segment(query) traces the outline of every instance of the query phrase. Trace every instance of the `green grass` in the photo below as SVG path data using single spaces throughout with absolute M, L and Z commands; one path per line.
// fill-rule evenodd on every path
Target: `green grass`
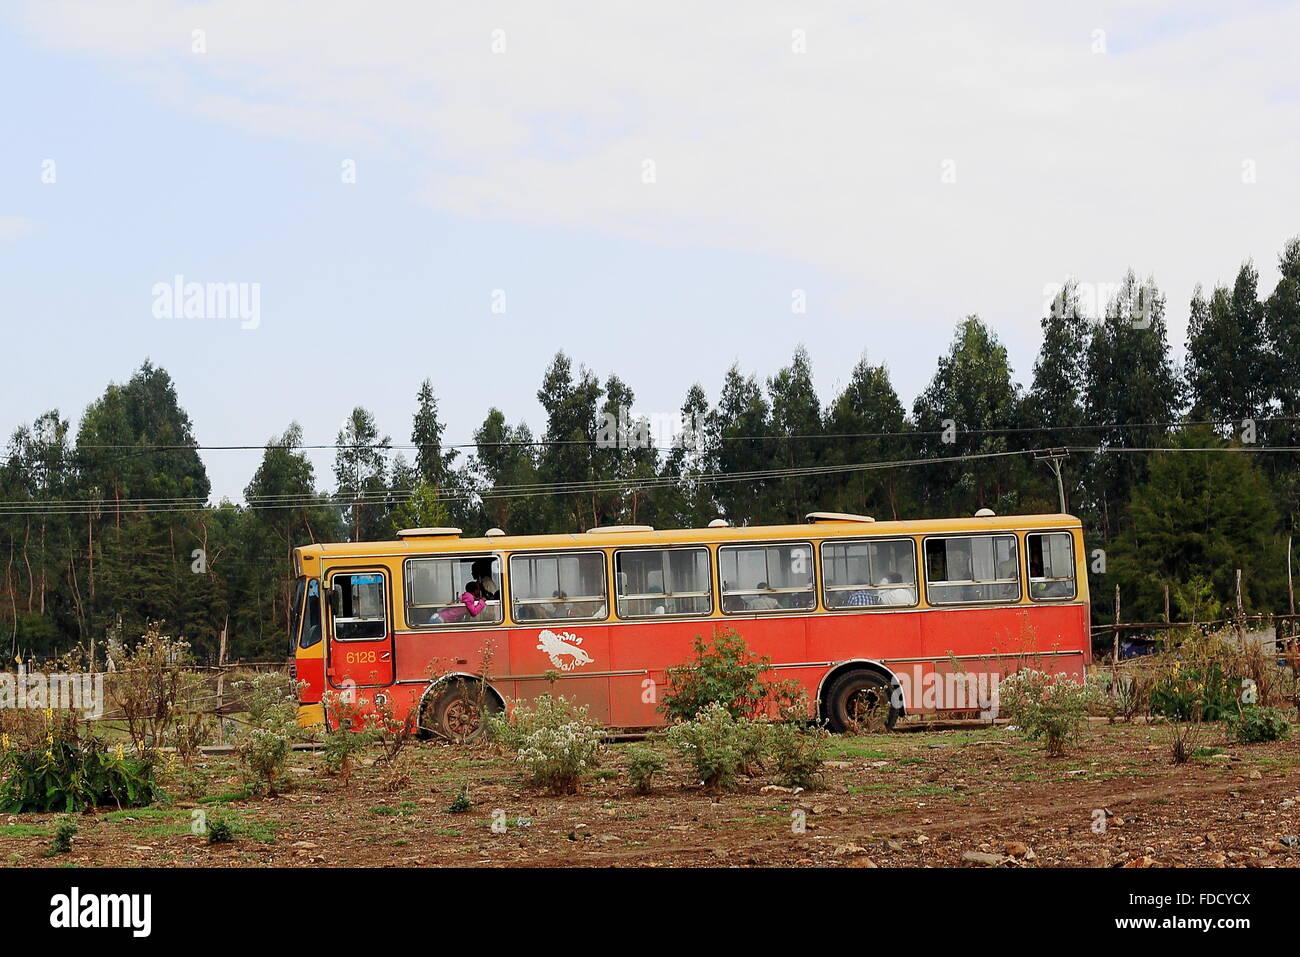
M 0 837 L 48 837 L 53 835 L 52 827 L 28 824 L 14 824 L 10 825 L 0 826 Z
M 839 736 L 832 739 L 830 751 L 832 760 L 842 760 L 848 758 L 858 758 L 874 760 L 886 760 L 892 757 L 891 753 L 873 745 L 880 743 L 880 736 L 858 737 Z

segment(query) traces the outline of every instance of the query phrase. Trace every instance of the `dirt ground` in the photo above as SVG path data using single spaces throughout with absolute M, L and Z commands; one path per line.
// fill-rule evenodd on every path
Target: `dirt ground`
M 292 789 L 276 797 L 248 797 L 231 757 L 208 758 L 209 787 L 201 800 L 81 815 L 71 853 L 47 856 L 55 815 L 0 815 L 0 862 L 7 866 L 377 866 L 578 867 L 879 866 L 959 867 L 1156 866 L 1294 867 L 1300 864 L 1300 749 L 1295 741 L 1244 746 L 1226 743 L 1218 727 L 1208 729 L 1197 757 L 1185 766 L 1172 765 L 1159 727 L 1094 724 L 1064 758 L 1047 758 L 1040 744 L 1002 727 L 837 738 L 819 791 L 790 792 L 763 775 L 743 781 L 738 791 L 710 795 L 694 784 L 684 766 L 674 760 L 649 797 L 632 795 L 622 775 L 624 745 L 613 745 L 598 776 L 574 795 L 556 797 L 524 788 L 509 758 L 486 748 L 413 743 L 394 772 L 381 763 L 355 769 L 346 785 L 320 771 L 320 755 L 296 751 L 291 762 Z M 195 810 L 233 825 L 234 841 L 213 846 L 190 832 Z M 447 809 L 466 784 L 474 806 L 459 814 Z

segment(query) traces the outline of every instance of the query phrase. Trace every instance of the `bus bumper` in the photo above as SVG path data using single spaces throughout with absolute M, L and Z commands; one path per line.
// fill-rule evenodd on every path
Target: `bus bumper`
M 297 725 L 303 728 L 323 725 L 325 721 L 323 704 L 317 703 L 300 705 L 297 710 Z

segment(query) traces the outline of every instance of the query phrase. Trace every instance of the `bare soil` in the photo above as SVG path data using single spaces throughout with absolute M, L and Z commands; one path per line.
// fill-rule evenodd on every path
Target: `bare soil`
M 555 796 L 525 788 L 510 758 L 489 748 L 414 743 L 392 769 L 368 755 L 346 783 L 323 772 L 318 754 L 298 752 L 291 757 L 290 790 L 272 798 L 246 795 L 233 757 L 207 758 L 208 783 L 199 801 L 175 797 L 169 804 L 80 815 L 71 853 L 47 856 L 56 815 L 0 815 L 0 863 L 9 866 L 267 867 L 272 866 L 676 867 L 777 866 L 1072 867 L 1294 867 L 1300 865 L 1300 749 L 1295 742 L 1248 745 L 1227 744 L 1218 727 L 1208 728 L 1197 759 L 1173 766 L 1162 730 L 1144 725 L 1093 725 L 1065 757 L 1048 758 L 1040 745 L 1002 727 L 837 738 L 819 790 L 792 792 L 760 774 L 729 793 L 705 793 L 675 759 L 650 796 L 632 795 L 622 774 L 625 746 L 612 746 L 600 773 L 573 795 Z M 195 810 L 233 825 L 234 841 L 213 846 L 190 830 Z M 457 792 L 467 784 L 473 807 L 463 814 L 449 811 Z M 493 832 L 494 811 L 505 832 Z

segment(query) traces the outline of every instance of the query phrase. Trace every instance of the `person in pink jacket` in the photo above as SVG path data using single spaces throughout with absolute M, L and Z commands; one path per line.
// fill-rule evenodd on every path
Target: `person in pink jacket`
M 479 582 L 471 581 L 465 586 L 465 590 L 460 596 L 461 605 L 454 606 L 443 609 L 434 615 L 430 623 L 450 623 L 462 621 L 468 616 L 477 617 L 487 605 L 482 596 L 482 588 Z

